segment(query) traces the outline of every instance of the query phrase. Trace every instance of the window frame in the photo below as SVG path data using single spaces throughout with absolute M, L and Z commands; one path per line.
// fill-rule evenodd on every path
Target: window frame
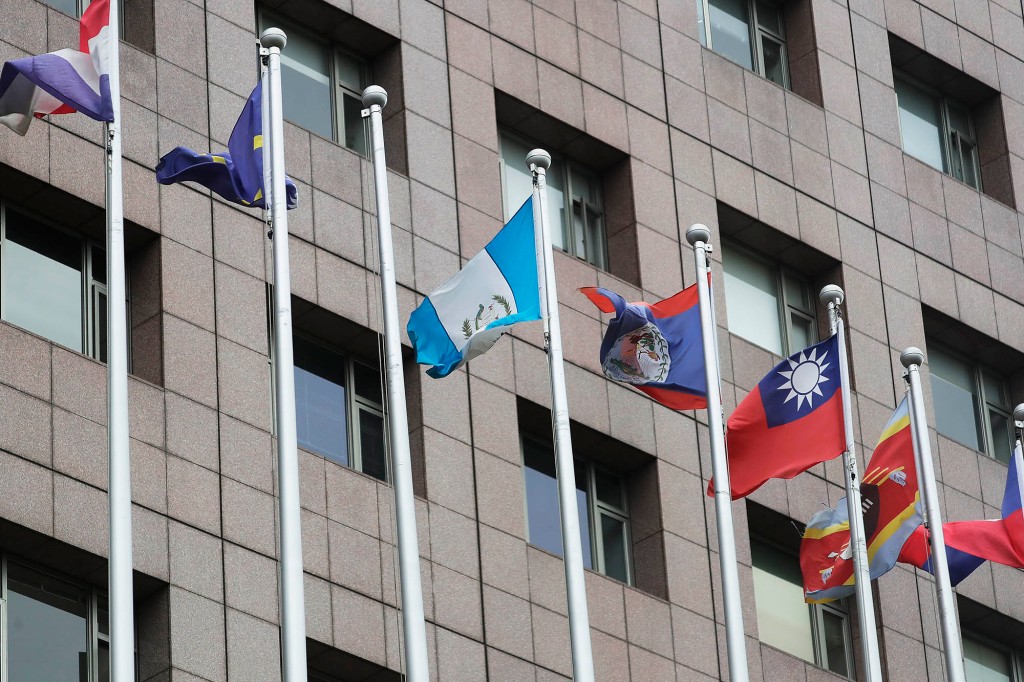
M 57 345 L 67 348 L 105 364 L 106 349 L 99 347 L 100 332 L 98 314 L 99 296 L 107 297 L 108 285 L 98 282 L 93 275 L 95 258 L 92 249 L 99 249 L 106 260 L 106 245 L 41 216 L 36 212 L 0 198 L 0 320 L 20 329 L 24 328 L 6 319 L 4 312 L 6 296 L 7 220 L 8 210 L 13 210 L 47 227 L 76 239 L 81 244 L 81 279 L 80 294 L 82 309 L 81 331 L 82 343 L 80 348 L 75 349 L 30 330 L 24 330 Z M 128 336 L 127 340 L 129 365 L 131 372 L 131 302 L 127 262 L 125 287 Z M 109 316 L 109 301 L 106 309 Z
M 778 650 L 800 660 L 847 679 L 855 679 L 856 670 L 853 647 L 852 617 L 849 598 L 844 598 L 828 603 L 805 604 L 808 609 L 812 641 L 811 646 L 815 661 L 808 661 L 783 649 Z M 847 672 L 846 677 L 828 668 L 828 661 L 825 638 L 824 613 L 830 613 L 842 619 L 845 660 Z M 794 555 L 791 548 L 786 547 L 770 538 L 755 532 L 750 534 L 749 543 L 757 542 L 791 559 L 799 567 L 799 557 Z M 758 607 L 757 602 L 757 593 L 755 588 L 755 620 Z M 755 568 L 752 555 L 751 560 L 752 571 Z M 769 572 L 765 567 L 757 569 Z M 769 643 L 764 643 L 768 646 L 776 647 Z M 758 641 L 764 642 L 759 636 Z
M 340 61 L 346 57 L 358 63 L 361 81 L 367 88 L 372 82 L 372 65 L 369 59 L 321 35 L 286 16 L 258 4 L 257 11 L 257 26 L 260 31 L 264 30 L 274 22 L 282 23 L 289 34 L 295 32 L 307 39 L 322 46 L 327 52 L 330 71 L 328 78 L 331 85 L 331 141 L 362 156 L 368 158 L 370 154 L 370 142 L 367 127 L 369 122 L 364 118 L 360 119 L 364 129 L 365 150 L 347 146 L 344 110 L 344 96 L 349 95 L 361 103 L 362 93 L 353 90 L 340 80 Z M 287 119 L 294 125 L 316 135 L 321 135 Z
M 989 367 L 972 359 L 968 355 L 940 342 L 928 343 L 930 350 L 935 350 L 956 360 L 969 368 L 978 400 L 975 410 L 975 423 L 977 428 L 979 419 L 983 421 L 979 430 L 982 439 L 980 453 L 991 459 L 1004 463 L 995 454 L 995 437 L 989 412 L 994 412 L 1005 418 L 1012 428 L 1014 422 L 1012 414 L 1012 400 L 1004 403 L 992 402 L 989 398 L 985 379 L 986 375 L 999 382 L 1005 397 L 1010 397 L 1009 383 Z M 970 447 L 954 437 L 943 432 L 936 426 L 937 433 L 964 446 Z M 935 399 L 933 391 L 932 395 L 933 409 Z M 933 371 L 929 365 L 929 373 Z M 1011 457 L 1008 451 L 1007 458 Z
M 792 348 L 792 314 L 807 321 L 812 332 L 811 346 L 819 342 L 817 310 L 813 303 L 814 298 L 810 279 L 796 270 L 742 245 L 731 239 L 726 239 L 722 246 L 722 261 L 724 274 L 727 258 L 726 251 L 738 251 L 750 258 L 758 261 L 774 271 L 778 303 L 777 312 L 783 333 L 781 357 L 788 357 L 802 348 Z M 787 279 L 806 287 L 811 306 L 806 308 L 790 301 L 787 285 Z M 729 332 L 761 348 L 763 346 L 735 332 Z M 723 291 L 725 285 L 723 276 Z
M 100 682 L 99 671 L 99 651 L 101 642 L 107 642 L 109 651 L 110 634 L 102 635 L 99 626 L 99 610 L 103 601 L 107 600 L 109 613 L 109 597 L 103 590 L 82 581 L 15 556 L 14 562 L 30 570 L 79 588 L 87 593 L 88 614 L 87 620 L 87 656 L 89 664 L 88 682 Z M 9 563 L 12 557 L 6 553 L 0 553 L 0 682 L 9 682 L 9 638 L 8 585 Z M 134 664 L 135 676 L 139 677 L 138 643 L 136 633 Z
M 944 167 L 936 170 L 980 192 L 984 192 L 981 169 L 977 130 L 971 108 L 961 101 L 949 96 L 932 86 L 899 69 L 893 69 L 894 88 L 897 98 L 897 121 L 900 127 L 901 147 L 904 153 L 927 165 L 932 165 L 907 151 L 903 143 L 903 137 L 899 91 L 896 84 L 900 81 L 936 99 L 939 107 L 941 128 L 940 135 L 940 144 Z M 954 129 L 951 121 L 950 108 L 958 109 L 964 113 L 968 122 L 970 138 L 965 140 L 970 146 L 970 161 L 977 184 L 972 184 L 962 177 L 957 176 L 954 172 L 952 144 L 951 137 L 956 141 L 960 159 L 962 176 L 966 163 L 963 152 L 963 143 L 964 139 L 959 130 Z
M 563 208 L 566 219 L 563 223 L 563 247 L 552 246 L 566 254 L 608 272 L 608 249 L 607 216 L 604 204 L 604 190 L 600 173 L 563 155 L 552 154 L 552 167 L 558 167 L 557 173 L 564 184 L 564 197 Z M 513 141 L 529 148 L 539 146 L 535 142 L 507 127 L 499 126 L 499 170 L 502 192 L 503 216 L 506 223 L 513 217 L 511 213 L 517 207 L 510 207 L 507 186 L 506 161 L 501 152 L 501 136 L 507 136 Z M 590 181 L 596 189 L 600 201 L 596 203 L 584 198 L 583 193 L 575 191 L 573 180 L 574 174 Z M 593 248 L 587 236 L 587 219 L 592 214 L 600 223 L 601 243 Z M 583 233 L 580 239 L 584 245 L 584 253 L 577 253 L 577 241 L 575 211 L 577 203 L 580 207 Z
M 576 456 L 574 460 L 574 470 L 583 468 L 585 490 L 587 497 L 587 509 L 588 529 L 591 545 L 591 570 L 611 579 L 619 580 L 606 572 L 607 561 L 602 535 L 599 531 L 599 522 L 603 515 L 623 522 L 625 552 L 626 580 L 624 584 L 634 587 L 635 581 L 631 526 L 629 509 L 628 490 L 625 477 L 618 473 L 591 460 Z M 555 456 L 554 446 L 551 442 L 536 436 L 520 433 L 520 459 L 523 487 L 523 506 L 527 544 L 540 550 L 551 553 L 550 551 L 531 542 L 529 518 L 526 474 L 525 445 L 527 441 Z M 596 474 L 599 471 L 614 478 L 618 481 L 622 495 L 623 507 L 617 508 L 598 501 L 596 491 Z M 561 543 L 564 558 L 564 536 Z M 557 460 L 556 463 L 556 486 L 557 484 Z M 576 480 L 577 488 L 581 481 Z M 561 522 L 558 529 L 561 535 Z
M 1021 652 L 1005 644 L 992 639 L 969 629 L 965 630 L 961 625 L 961 638 L 964 640 L 972 640 L 976 643 L 1004 654 L 1008 657 L 1010 663 L 1011 677 L 1011 682 L 1020 682 L 1024 681 L 1024 653 Z
M 772 82 L 776 82 L 767 76 L 763 60 L 763 38 L 766 37 L 779 44 L 783 67 L 782 71 L 783 83 L 776 83 L 787 90 L 791 90 L 791 84 L 788 53 L 788 46 L 785 34 L 785 19 L 781 5 L 773 0 L 743 0 L 747 5 L 750 19 L 747 26 L 750 39 L 752 68 L 748 70 Z M 698 11 L 698 25 L 702 25 L 704 30 L 700 37 L 703 45 L 724 58 L 729 58 L 714 50 L 710 17 L 710 8 L 711 0 L 696 0 Z M 762 25 L 758 12 L 758 4 L 772 6 L 778 13 L 781 32 L 777 33 Z

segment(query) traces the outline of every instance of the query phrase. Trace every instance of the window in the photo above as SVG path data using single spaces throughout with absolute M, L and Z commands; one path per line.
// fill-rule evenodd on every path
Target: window
M 599 572 L 626 583 L 631 583 L 631 568 L 629 526 L 625 485 L 620 477 L 592 463 L 576 459 L 575 468 L 577 503 L 585 567 Z M 528 540 L 531 544 L 561 556 L 563 552 L 554 453 L 551 445 L 529 438 L 523 438 L 523 448 L 526 506 L 528 522 Z
M 698 31 L 702 44 L 729 59 L 784 87 L 789 87 L 789 77 L 783 14 L 779 6 L 765 0 L 697 0 Z
M 284 118 L 327 139 L 332 139 L 365 156 L 368 152 L 366 129 L 361 114 L 363 108 L 361 100 L 363 89 L 370 84 L 369 66 L 366 61 L 275 15 L 260 13 L 260 31 L 273 25 L 283 29 L 288 37 L 288 45 L 281 55 L 281 75 L 284 94 Z
M 932 396 L 938 432 L 1005 463 L 1009 461 L 1014 442 L 1012 412 L 1007 384 L 997 373 L 941 346 L 929 344 L 928 361 L 931 378 Z
M 965 632 L 962 637 L 962 641 L 966 678 L 967 682 L 1012 682 L 1019 679 L 1014 673 L 1014 658 L 1011 652 L 988 643 Z
M 6 662 L 6 680 L 59 680 L 89 682 L 106 682 L 110 681 L 109 662 L 109 617 L 106 597 L 95 590 L 5 558 L 2 563 L 2 619 L 5 649 L 0 655 Z
M 300 447 L 382 480 L 387 480 L 388 472 L 385 442 L 381 376 L 377 369 L 300 335 L 293 336 L 297 438 Z
M 554 246 L 602 269 L 608 269 L 608 260 L 601 183 L 596 173 L 570 160 L 553 155 L 551 168 L 547 175 L 551 237 Z M 505 220 L 510 219 L 532 192 L 532 176 L 526 164 L 528 152 L 539 145 L 534 145 L 506 131 L 501 132 L 501 164 Z
M 0 205 L 0 318 L 77 351 L 90 355 L 102 362 L 106 362 L 106 261 L 104 248 L 78 236 L 51 226 L 7 205 Z
M 725 290 L 728 303 L 727 322 L 731 332 L 769 350 L 784 357 L 817 342 L 817 327 L 811 287 L 808 281 L 795 272 L 764 259 L 731 244 L 723 244 Z
M 981 189 L 981 180 L 977 140 L 970 110 L 963 104 L 902 74 L 894 74 L 895 86 L 898 101 L 901 132 L 904 151 L 939 170 L 977 189 Z

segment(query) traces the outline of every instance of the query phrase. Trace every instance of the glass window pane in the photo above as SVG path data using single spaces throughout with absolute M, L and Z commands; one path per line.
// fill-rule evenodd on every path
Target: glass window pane
M 91 275 L 94 281 L 101 284 L 106 284 L 106 264 L 105 249 L 95 245 L 90 245 L 90 257 Z
M 296 411 L 297 438 L 299 446 L 345 465 L 349 467 L 345 381 L 344 374 L 346 361 L 343 357 L 297 335 L 294 340 Z
M 714 51 L 748 69 L 752 69 L 752 54 L 750 40 L 750 30 L 749 5 L 746 0 L 709 0 L 711 32 L 711 46 Z
M 38 222 L 11 209 L 6 209 L 6 239 L 3 245 L 3 261 L 0 265 L 3 278 L 2 304 L 3 319 L 77 351 L 83 351 L 82 241 L 77 238 Z
M 786 297 L 786 303 L 790 306 L 808 313 L 814 313 L 813 307 L 810 301 L 810 289 L 806 281 L 790 273 L 786 272 L 783 277 Z
M 573 237 L 571 241 L 572 247 L 571 253 L 584 260 L 587 258 L 586 238 L 586 228 L 584 224 L 585 217 L 584 215 L 585 207 L 579 199 L 573 201 L 573 218 L 572 222 L 573 230 Z
M 761 641 L 808 661 L 814 664 L 814 650 L 809 606 L 804 602 L 802 582 L 798 560 L 769 545 L 753 540 L 751 545 L 758 630 Z
M 387 481 L 387 471 L 386 452 L 384 444 L 384 420 L 382 416 L 364 409 L 359 409 L 360 453 L 362 471 L 383 481 Z
M 382 376 L 377 370 L 356 360 L 353 365 L 356 396 L 382 407 Z
M 618 477 L 600 470 L 595 470 L 596 490 L 597 500 L 601 503 L 617 509 L 624 509 L 622 483 Z
M 939 98 L 907 82 L 897 78 L 895 84 L 898 100 L 902 139 L 904 151 L 941 171 L 946 171 L 945 157 L 943 148 L 942 119 Z
M 87 595 L 84 589 L 11 562 L 8 573 L 8 667 L 10 680 L 75 682 L 88 679 L 88 626 L 87 622 L 88 606 Z
M 603 216 L 594 209 L 588 206 L 587 215 L 586 235 L 587 245 L 587 254 L 589 262 L 599 267 L 606 268 L 606 244 L 604 222 Z
M 572 186 L 573 194 L 590 204 L 598 206 L 602 205 L 600 188 L 598 183 L 595 178 L 583 172 L 577 167 L 574 166 L 571 173 Z
M 782 332 L 779 315 L 779 295 L 776 269 L 742 252 L 725 246 L 723 252 L 726 297 L 729 304 L 727 318 L 730 331 L 779 355 L 783 353 Z
M 99 649 L 98 660 L 99 678 L 99 682 L 110 682 L 110 660 L 109 643 L 105 641 L 100 641 L 98 645 Z
M 966 679 L 970 682 L 1011 682 L 1013 678 L 1010 657 L 1005 653 L 965 636 L 963 640 L 963 647 Z
M 763 28 L 770 31 L 779 36 L 783 35 L 782 23 L 779 9 L 769 3 L 758 1 L 756 5 L 758 24 Z
M 339 84 L 351 90 L 355 93 L 361 93 L 365 86 L 363 77 L 364 69 L 364 65 L 362 61 L 348 54 L 343 53 L 339 53 L 336 60 L 337 68 L 337 75 Z
M 526 164 L 526 157 L 533 148 L 506 134 L 501 134 L 501 157 L 504 162 L 505 176 L 504 198 L 506 218 L 510 219 L 522 205 L 532 195 L 532 176 Z M 546 176 L 547 180 L 550 227 L 553 246 L 566 251 L 566 215 L 563 172 L 560 160 L 555 159 Z
M 979 398 L 972 368 L 965 362 L 938 349 L 930 349 L 928 359 L 931 376 L 932 394 L 938 432 L 975 449 L 982 450 L 982 440 L 978 417 L 979 413 Z
M 789 347 L 788 352 L 792 353 L 809 346 L 816 342 L 814 332 L 811 321 L 801 315 L 790 312 Z
M 77 0 L 43 0 L 44 3 L 54 8 L 71 16 L 75 17 L 79 16 Z
M 524 440 L 524 469 L 526 489 L 529 543 L 561 556 L 563 552 L 554 457 L 551 447 Z M 584 472 L 577 462 L 576 475 L 577 499 L 584 564 L 586 568 L 593 568 L 588 504 Z
M 1009 464 L 1010 459 L 1014 445 L 1014 438 L 1011 419 L 1003 414 L 993 410 L 989 410 L 989 416 L 992 435 L 992 451 L 990 454 L 996 459 L 1004 463 Z
M 781 86 L 785 86 L 785 78 L 786 66 L 783 47 L 781 43 L 762 35 L 761 43 L 762 45 L 762 62 L 763 76 Z
M 334 139 L 332 117 L 332 100 L 333 90 L 330 79 L 331 69 L 330 61 L 331 52 L 327 44 L 313 39 L 304 32 L 274 18 L 274 22 L 287 32 L 289 46 L 281 55 L 281 76 L 284 95 L 284 117 L 290 121 L 328 139 Z
M 968 141 L 973 141 L 973 136 L 971 132 L 970 115 L 968 111 L 954 104 L 951 103 L 947 105 L 947 112 L 950 129 L 957 132 Z
M 844 617 L 830 610 L 822 608 L 821 612 L 824 635 L 824 648 L 825 666 L 831 671 L 844 676 L 848 676 L 847 641 Z
M 364 155 L 368 154 L 365 120 L 361 117 L 362 105 L 360 99 L 345 92 L 342 98 L 342 102 L 344 125 L 344 146 Z
M 1006 384 L 999 377 L 988 371 L 982 371 L 982 377 L 985 394 L 985 398 L 988 404 L 998 407 L 1009 412 L 1011 407 L 1009 403 Z
M 626 535 L 625 524 L 621 520 L 602 514 L 601 519 L 601 527 L 605 574 L 623 582 L 628 582 Z

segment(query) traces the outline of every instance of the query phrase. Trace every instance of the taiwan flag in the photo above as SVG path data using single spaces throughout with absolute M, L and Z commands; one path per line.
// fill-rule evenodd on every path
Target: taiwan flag
M 726 437 L 732 498 L 747 496 L 771 478 L 791 478 L 817 464 L 836 457 L 846 449 L 845 441 L 840 369 L 837 336 L 795 353 L 771 370 L 737 407 L 728 420 Z M 713 484 L 708 485 L 708 495 L 713 496 Z
M 707 406 L 703 340 L 702 341 L 697 286 L 693 285 L 669 298 L 652 304 L 627 302 L 619 295 L 605 288 L 588 287 L 579 289 L 603 312 L 617 315 L 610 322 L 600 349 L 600 361 L 605 375 L 612 380 L 629 384 L 670 408 L 678 410 L 703 409 Z

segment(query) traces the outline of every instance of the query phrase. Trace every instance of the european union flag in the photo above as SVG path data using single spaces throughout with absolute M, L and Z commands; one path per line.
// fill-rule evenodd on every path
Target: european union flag
M 180 182 L 195 182 L 208 188 L 227 200 L 247 207 L 266 208 L 263 182 L 262 81 L 257 85 L 248 99 L 229 139 L 229 151 L 218 154 L 201 154 L 185 147 L 178 147 L 162 157 L 156 168 L 157 181 L 164 185 Z M 297 188 L 290 179 L 286 177 L 287 209 L 297 208 Z

